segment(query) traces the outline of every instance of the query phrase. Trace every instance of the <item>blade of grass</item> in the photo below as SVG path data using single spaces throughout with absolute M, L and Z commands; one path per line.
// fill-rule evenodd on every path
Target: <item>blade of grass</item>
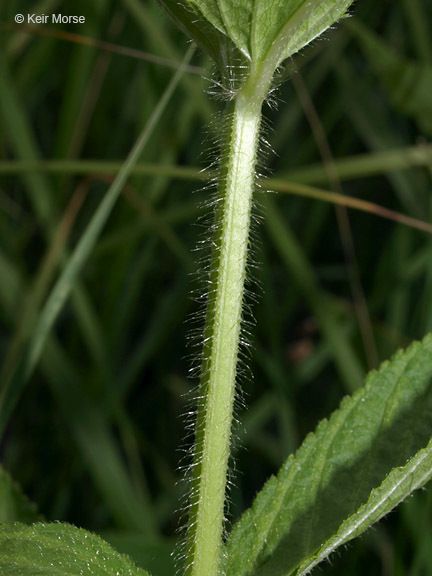
M 15 29 L 17 33 L 10 39 L 7 45 L 7 54 L 14 59 L 21 55 L 31 41 L 31 37 L 24 31 L 22 26 L 10 26 L 0 23 L 0 29 L 8 27 L 10 29 Z M 36 14 L 47 14 L 52 13 L 60 2 L 60 0 L 42 0 L 34 6 L 32 8 Z M 36 25 L 33 27 L 29 27 L 34 33 L 40 28 Z
M 432 144 L 420 144 L 415 146 L 389 150 L 380 150 L 369 153 L 335 160 L 335 173 L 342 182 L 357 179 L 370 177 L 410 169 L 416 167 L 432 167 Z M 0 160 L 0 174 L 7 175 L 21 174 L 27 172 L 37 172 L 55 174 L 67 173 L 78 175 L 116 174 L 123 163 L 112 161 L 84 160 L 52 160 L 30 161 Z M 170 165 L 146 164 L 137 162 L 131 174 L 143 176 L 165 176 L 181 180 L 205 181 L 215 174 L 210 170 L 203 172 L 200 168 Z M 312 164 L 280 174 L 277 179 L 271 178 L 265 181 L 276 182 L 282 182 L 287 181 L 311 185 L 324 184 L 328 181 L 326 171 L 321 162 L 320 164 Z
M 111 316 L 111 324 L 112 328 L 108 331 L 109 336 L 109 349 L 114 351 L 116 358 L 116 365 L 121 365 L 122 360 L 128 349 L 128 345 L 123 336 L 129 326 L 130 320 L 134 315 L 134 310 L 138 308 L 143 285 L 146 279 L 151 273 L 152 267 L 152 263 L 156 261 L 156 248 L 158 243 L 158 239 L 153 237 L 147 243 L 145 247 L 132 262 L 131 266 L 124 277 L 125 281 L 125 286 L 120 298 L 117 298 L 117 303 Z
M 5 315 L 9 316 L 16 306 L 16 302 L 18 302 L 20 298 L 20 281 L 19 276 L 15 268 L 4 253 L 0 250 L 0 293 L 2 297 Z
M 335 159 L 335 173 L 342 182 L 357 179 L 375 176 L 393 172 L 397 172 L 415 167 L 426 167 L 432 165 L 432 145 L 426 144 L 420 144 L 416 146 L 390 150 L 376 150 L 369 153 L 345 158 Z M 298 168 L 282 174 L 280 178 L 286 179 L 305 184 L 322 184 L 326 182 L 326 173 L 322 164 L 313 164 L 302 168 Z
M 89 36 L 70 32 L 63 30 L 59 31 L 45 27 L 28 26 L 0 23 L 0 30 L 10 30 L 20 32 L 19 36 L 23 38 L 28 36 L 30 41 L 33 36 L 43 36 L 63 40 L 67 42 L 74 43 L 133 59 L 151 63 L 176 70 L 177 70 L 182 62 L 166 58 L 137 49 L 124 46 L 111 42 L 98 40 Z M 203 73 L 203 69 L 197 66 L 191 65 L 187 65 L 184 72 L 201 76 Z M 10 42 L 9 49 L 15 53 L 16 40 Z M 38 10 L 37 13 L 45 13 L 50 11 L 50 9 Z M 55 4 L 51 0 L 50 4 Z M 54 1 L 58 4 L 58 0 Z
M 76 135 L 76 131 L 80 123 L 80 116 L 88 91 L 98 53 L 93 50 L 88 50 L 86 46 L 81 44 L 70 45 L 71 50 L 67 54 L 67 73 L 62 94 L 60 107 L 58 112 L 57 127 L 53 149 L 53 156 L 60 158 L 67 158 L 71 156 L 71 151 Z M 100 34 L 100 25 L 91 20 L 83 24 L 83 32 L 89 36 Z M 60 179 L 61 187 L 65 188 L 64 180 Z
M 11 373 L 12 367 L 17 365 L 23 346 L 31 331 L 38 311 L 48 290 L 63 251 L 67 243 L 74 222 L 80 210 L 88 188 L 88 183 L 84 182 L 83 186 L 78 187 L 71 200 L 55 233 L 51 244 L 38 272 L 29 296 L 26 300 L 20 314 L 12 340 L 5 355 L 0 374 L 0 382 L 4 382 L 7 378 L 7 374 Z
M 432 234 L 432 225 L 425 221 L 402 214 L 373 203 L 341 194 L 322 190 L 308 186 L 276 180 L 270 179 L 266 181 L 269 187 L 273 188 L 275 191 L 298 195 L 344 206 L 355 209 L 397 222 L 404 225 L 420 230 L 429 234 Z
M 120 525 L 129 529 L 141 530 L 148 535 L 154 534 L 153 515 L 150 500 L 145 497 L 145 488 L 140 498 L 132 485 L 129 476 L 107 418 L 107 413 L 89 403 L 88 398 L 80 377 L 53 335 L 48 335 L 45 352 L 41 359 L 41 369 L 56 399 L 67 425 L 70 429 L 74 439 L 92 478 L 115 520 Z M 0 301 L 12 321 L 25 297 L 25 283 L 13 263 L 9 262 L 0 251 Z
M 124 363 L 124 366 L 118 378 L 117 386 L 112 391 L 113 397 L 111 401 L 114 406 L 120 400 L 125 400 L 130 391 L 132 384 L 137 381 L 137 376 L 142 370 L 156 350 L 161 350 L 160 342 L 163 341 L 172 329 L 185 314 L 183 306 L 179 306 L 179 302 L 188 302 L 186 295 L 187 293 L 187 284 L 183 277 L 171 289 L 161 296 L 156 308 L 143 335 L 137 338 L 137 343 Z
M 172 226 L 171 227 L 185 223 L 194 221 L 194 218 L 200 216 L 204 211 L 203 207 L 197 206 L 196 202 L 192 202 L 187 205 L 181 206 L 175 206 L 171 209 L 159 214 L 156 221 L 146 221 L 145 223 L 131 224 L 127 226 L 123 226 L 117 231 L 110 234 L 99 243 L 94 252 L 95 257 L 100 257 L 107 254 L 117 246 L 122 245 L 129 244 L 142 237 L 143 234 L 155 235 L 154 233 L 162 225 Z
M 98 51 L 86 85 L 83 91 L 78 113 L 75 119 L 75 125 L 70 135 L 70 139 L 67 150 L 67 158 L 78 158 L 83 148 L 94 113 L 101 96 L 102 90 L 112 62 L 112 55 L 107 52 L 102 52 Z M 114 40 L 120 33 L 124 25 L 124 15 L 116 10 L 108 26 L 107 35 L 109 39 Z
M 140 213 L 143 223 L 148 222 L 155 226 L 155 232 L 175 255 L 188 271 L 194 270 L 194 263 L 188 251 L 178 236 L 171 227 L 163 223 L 159 218 L 158 214 L 146 200 L 142 199 L 132 188 L 125 188 L 125 197 L 130 204 Z
M 5 383 L 0 392 L 0 435 L 2 434 L 14 407 L 25 385 L 31 376 L 39 360 L 47 338 L 60 312 L 68 298 L 74 284 L 84 264 L 88 258 L 104 226 L 126 181 L 130 174 L 131 168 L 140 156 L 178 84 L 184 73 L 182 65 L 173 77 L 119 173 L 109 189 L 80 240 L 62 274 L 55 285 L 42 311 L 27 349 L 18 368 L 11 378 Z M 182 64 L 187 64 L 192 56 L 194 49 L 189 48 Z
M 34 131 L 25 109 L 13 86 L 8 74 L 8 70 L 3 53 L 0 52 L 0 117 L 5 127 L 5 132 L 17 157 L 26 160 L 36 162 L 40 160 L 40 155 Z M 47 244 L 52 241 L 57 219 L 57 211 L 56 202 L 58 197 L 53 192 L 52 183 L 42 174 L 24 174 L 23 178 L 29 198 Z M 84 310 L 88 312 L 91 308 L 87 294 L 77 283 L 72 299 L 74 307 L 78 312 L 78 317 L 83 335 L 90 350 L 94 355 L 96 360 L 101 359 L 100 346 L 95 346 L 95 336 L 100 332 L 94 313 L 87 315 L 80 314 Z M 66 251 L 62 256 L 62 264 L 68 259 Z
M 155 6 L 151 6 L 138 0 L 122 0 L 122 3 L 137 25 L 141 28 L 149 42 L 154 46 L 154 50 L 162 54 L 169 60 L 178 60 L 178 50 L 166 30 L 162 25 L 163 21 L 158 13 L 157 17 L 151 10 Z M 202 89 L 201 79 L 198 83 L 197 78 L 185 76 L 183 80 L 184 89 L 195 105 L 205 122 L 209 123 L 213 114 L 213 103 L 205 95 Z
M 39 159 L 38 146 L 29 127 L 27 120 L 22 112 L 22 106 L 18 97 L 11 84 L 5 60 L 5 55 L 0 49 L 0 120 L 10 138 L 12 145 L 16 151 L 18 157 L 24 160 L 37 163 Z M 26 184 L 34 210 L 43 229 L 52 232 L 54 219 L 52 199 L 53 195 L 49 183 L 43 174 L 29 174 L 23 173 L 22 176 Z
M 346 387 L 347 391 L 352 392 L 361 385 L 364 379 L 365 371 L 358 359 L 353 348 L 347 339 L 340 320 L 336 313 L 333 299 L 319 287 L 313 270 L 299 243 L 291 231 L 287 222 L 284 222 L 268 193 L 263 200 L 266 211 L 266 221 L 268 233 L 281 257 L 291 274 L 293 280 L 306 298 L 311 309 L 316 317 L 323 335 L 327 341 L 339 374 Z
M 379 216 L 428 233 L 432 233 L 432 225 L 420 219 L 411 217 L 368 201 L 324 190 L 303 183 L 310 181 L 319 183 L 325 181 L 326 175 L 322 166 L 313 166 L 291 174 L 292 181 L 279 178 L 268 178 L 263 181 L 266 187 L 275 191 L 314 199 L 351 208 Z M 386 173 L 414 166 L 426 166 L 432 163 L 432 146 L 419 148 L 415 147 L 393 152 L 375 153 L 369 163 L 369 155 L 362 156 L 340 161 L 335 164 L 338 175 L 342 180 L 346 180 Z M 24 172 L 37 172 L 58 173 L 67 172 L 77 174 L 114 174 L 120 169 L 121 164 L 116 162 L 90 161 L 49 161 L 38 163 L 16 162 L 0 162 L 0 174 L 16 174 Z M 146 176 L 163 174 L 173 179 L 199 181 L 205 181 L 214 174 L 210 171 L 204 172 L 195 167 L 164 166 L 137 164 L 130 173 Z
M 377 349 L 369 311 L 359 269 L 356 250 L 349 217 L 346 207 L 336 204 L 336 216 L 345 260 L 345 264 L 359 328 L 370 369 L 377 367 L 379 362 Z M 341 182 L 336 173 L 334 158 L 327 136 L 316 108 L 301 74 L 297 73 L 293 78 L 294 85 L 306 117 L 310 126 L 320 153 L 327 176 L 328 182 L 335 194 L 343 195 Z
M 342 61 L 337 69 L 338 77 L 343 85 L 345 105 L 349 119 L 355 128 L 359 136 L 365 143 L 368 148 L 377 151 L 381 151 L 401 146 L 404 142 L 399 129 L 393 125 L 393 118 L 389 114 L 388 107 L 381 101 L 371 97 L 371 93 L 359 82 L 354 72 Z M 419 177 L 414 171 L 406 172 L 402 170 L 405 164 L 401 163 L 401 169 L 397 171 L 397 168 L 389 173 L 389 179 L 402 205 L 410 215 L 421 218 L 426 211 L 426 191 Z M 431 166 L 431 156 L 428 154 L 428 160 L 424 167 Z
M 131 481 L 120 450 L 105 412 L 89 401 L 80 383 L 80 378 L 73 367 L 68 363 L 62 350 L 54 339 L 47 339 L 47 354 L 43 356 L 41 366 L 69 427 L 81 455 L 98 489 L 115 520 L 123 528 L 143 531 L 148 535 L 155 534 L 151 502 L 147 499 L 144 491 L 138 494 Z
M 418 56 L 426 64 L 432 62 L 432 45 L 430 41 L 430 23 L 428 18 L 427 9 L 419 0 L 401 0 L 410 26 L 412 31 L 412 38 L 415 45 Z

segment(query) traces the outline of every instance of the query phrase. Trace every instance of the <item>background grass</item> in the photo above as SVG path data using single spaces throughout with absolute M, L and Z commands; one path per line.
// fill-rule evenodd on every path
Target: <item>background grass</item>
M 48 520 L 63 520 L 99 532 L 159 576 L 172 574 L 170 553 L 175 537 L 182 486 L 178 484 L 189 392 L 196 382 L 188 374 L 194 349 L 187 344 L 199 306 L 189 295 L 200 286 L 197 243 L 209 233 L 205 224 L 194 225 L 210 192 L 200 187 L 198 170 L 212 162 L 223 103 L 206 95 L 213 69 L 205 56 L 198 52 L 157 126 L 54 327 L 33 377 L 23 379 L 23 390 L 7 423 L 0 447 L 1 462 Z M 44 302 L 123 161 L 154 110 L 187 49 L 187 42 L 153 0 L 1 1 L 0 10 L 0 310 L 1 398 L 8 397 L 8 379 L 23 358 Z M 432 240 L 429 234 L 382 217 L 291 194 L 258 194 L 261 222 L 255 227 L 253 250 L 256 261 L 253 312 L 256 321 L 250 332 L 250 370 L 241 378 L 247 410 L 239 407 L 235 465 L 230 500 L 230 519 L 238 517 L 266 480 L 314 427 L 337 406 L 342 396 L 358 387 L 369 369 L 432 328 Z M 276 94 L 277 106 L 265 110 L 269 128 L 264 136 L 276 153 L 261 153 L 266 172 L 288 185 L 296 182 L 362 199 L 427 222 L 431 219 L 432 134 L 432 5 L 425 0 L 361 1 L 353 5 L 353 16 L 299 55 L 286 71 L 289 79 Z M 322 569 L 324 574 L 422 575 L 432 573 L 430 492 L 418 495 Z M 85 25 L 36 27 L 29 31 L 13 24 L 15 13 L 55 13 L 85 15 Z M 88 47 L 88 39 L 112 44 Z M 121 48 L 135 49 L 136 53 L 119 54 Z

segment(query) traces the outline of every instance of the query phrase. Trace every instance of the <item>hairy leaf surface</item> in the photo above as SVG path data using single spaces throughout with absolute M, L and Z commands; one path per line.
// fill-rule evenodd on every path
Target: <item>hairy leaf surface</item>
M 333 24 L 346 13 L 353 0 L 183 0 L 179 2 L 175 0 L 160 0 L 191 35 L 196 39 L 199 26 L 199 19 L 204 19 L 220 33 L 228 37 L 242 55 L 257 66 L 264 65 L 269 66 L 272 74 L 282 61 L 299 51 Z M 215 58 L 215 49 L 208 50 Z M 205 42 L 197 41 L 204 47 Z
M 309 435 L 296 454 L 288 459 L 277 476 L 270 479 L 256 499 L 252 508 L 246 512 L 235 527 L 227 544 L 226 576 L 283 576 L 291 574 L 302 574 L 329 554 L 334 548 L 355 537 L 430 478 L 431 474 L 432 447 L 429 443 L 432 433 L 432 335 L 398 353 L 391 360 L 383 364 L 378 372 L 372 372 L 368 377 L 365 386 L 350 397 L 345 398 L 331 418 L 320 423 L 315 433 Z
M 269 57 L 276 67 L 285 59 L 298 52 L 332 25 L 345 14 L 354 0 L 255 0 L 254 5 L 251 33 L 251 44 L 253 58 L 257 61 L 265 61 Z
M 135 566 L 128 557 L 120 554 L 100 538 L 84 530 L 63 524 L 48 524 L 40 523 L 29 526 L 18 523 L 0 526 L 0 574 L 26 576 L 148 576 L 147 572 Z

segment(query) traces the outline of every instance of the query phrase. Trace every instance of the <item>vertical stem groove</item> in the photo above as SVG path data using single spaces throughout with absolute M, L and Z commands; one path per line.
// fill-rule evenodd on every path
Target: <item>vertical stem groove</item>
M 226 157 L 222 159 L 220 188 L 223 204 L 219 213 L 221 217 L 220 228 L 216 235 L 212 271 L 213 291 L 209 298 L 205 331 L 201 382 L 202 386 L 202 399 L 198 410 L 188 537 L 187 546 L 188 576 L 218 576 L 222 541 L 225 496 L 236 380 L 236 373 L 249 236 L 250 221 L 262 101 L 240 93 L 235 102 L 225 153 Z

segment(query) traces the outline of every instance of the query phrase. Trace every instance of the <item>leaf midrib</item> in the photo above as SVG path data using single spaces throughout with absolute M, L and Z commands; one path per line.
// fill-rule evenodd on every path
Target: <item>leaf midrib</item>
M 432 439 L 428 446 L 415 455 L 411 460 L 411 467 L 409 462 L 406 466 L 406 472 L 396 484 L 393 484 L 391 490 L 387 491 L 378 501 L 376 505 L 366 514 L 362 516 L 354 525 L 340 535 L 340 536 L 335 542 L 331 543 L 335 536 L 329 538 L 324 546 L 324 551 L 314 558 L 308 564 L 304 563 L 299 567 L 300 572 L 296 572 L 297 576 L 303 576 L 309 573 L 311 569 L 332 553 L 336 549 L 345 542 L 349 541 L 352 534 L 361 528 L 366 523 L 368 523 L 369 519 L 385 502 L 421 465 L 430 454 Z M 427 470 L 423 476 L 412 486 L 411 492 L 425 484 L 432 474 L 431 470 Z M 360 512 L 362 508 L 366 509 L 372 496 L 370 496 L 367 502 L 353 514 L 345 520 L 343 524 L 348 523 Z M 384 511 L 380 518 L 386 513 Z M 342 525 L 338 531 L 342 530 Z M 399 504 L 403 499 L 401 497 Z
M 275 36 L 275 39 L 270 47 L 262 59 L 264 62 L 268 57 L 268 55 L 276 43 L 280 43 L 280 38 L 284 29 L 289 28 L 292 20 L 304 6 L 307 1 L 308 0 L 304 0 L 293 13 L 285 24 L 283 24 Z M 250 34 L 251 44 L 251 50 L 252 58 L 254 58 L 254 54 L 252 54 L 252 48 L 256 43 L 257 37 L 260 35 L 257 31 L 257 22 L 256 11 L 258 4 L 261 0 L 254 0 L 253 8 L 252 13 L 251 30 Z

